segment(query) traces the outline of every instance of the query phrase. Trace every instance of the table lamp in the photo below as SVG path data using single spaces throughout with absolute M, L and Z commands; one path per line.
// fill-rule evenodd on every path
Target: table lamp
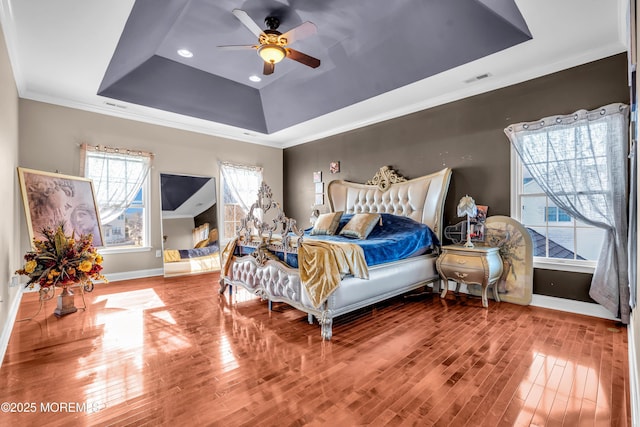
M 467 195 L 462 197 L 457 207 L 457 213 L 459 217 L 467 215 L 466 242 L 464 246 L 470 248 L 474 246 L 471 240 L 470 217 L 476 217 L 477 213 L 477 207 L 473 198 Z

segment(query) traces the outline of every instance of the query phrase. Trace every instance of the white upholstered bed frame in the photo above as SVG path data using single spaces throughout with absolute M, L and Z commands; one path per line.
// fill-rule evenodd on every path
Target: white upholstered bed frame
M 331 339 L 333 318 L 430 284 L 435 287 L 433 292 L 439 292 L 439 276 L 435 267 L 437 254 L 427 254 L 399 261 L 369 267 L 369 279 L 365 280 L 348 276 L 343 279 L 338 287 L 320 307 L 314 307 L 301 282 L 298 270 L 290 267 L 281 261 L 257 256 L 246 255 L 232 258 L 227 274 L 222 277 L 220 293 L 224 292 L 227 285 L 239 285 L 269 301 L 269 310 L 272 302 L 285 302 L 308 314 L 310 324 L 316 318 L 321 326 L 322 339 Z M 409 180 L 400 177 L 387 167 L 383 167 L 366 185 L 339 180 L 330 182 L 327 189 L 331 210 L 347 213 L 375 212 L 392 214 L 409 217 L 430 227 L 442 242 L 444 204 L 451 176 L 451 169 L 447 168 L 432 174 Z

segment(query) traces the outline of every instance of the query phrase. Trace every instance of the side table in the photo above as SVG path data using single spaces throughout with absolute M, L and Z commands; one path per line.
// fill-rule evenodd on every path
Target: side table
M 458 292 L 461 283 L 467 284 L 477 284 L 482 286 L 482 301 L 483 307 L 488 308 L 487 290 L 489 286 L 493 285 L 493 294 L 495 302 L 500 302 L 496 284 L 501 275 L 503 270 L 503 266 L 501 258 L 499 254 L 499 248 L 495 247 L 478 246 L 469 248 L 459 245 L 442 246 L 442 252 L 436 262 L 436 267 L 440 275 L 444 281 L 444 285 L 441 297 L 445 297 L 448 290 L 448 279 L 456 282 L 456 292 Z

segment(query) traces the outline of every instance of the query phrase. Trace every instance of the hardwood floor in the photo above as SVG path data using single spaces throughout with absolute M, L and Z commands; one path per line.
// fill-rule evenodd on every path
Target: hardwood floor
M 489 301 L 489 310 L 482 308 L 480 299 L 429 296 L 395 299 L 335 320 L 332 341 L 322 342 L 318 325 L 309 325 L 304 314 L 282 304 L 274 304 L 274 311 L 269 314 L 266 303 L 240 290 L 232 297 L 218 295 L 217 274 L 183 278 L 151 278 L 96 285 L 94 292 L 85 294 L 88 308 L 58 319 L 53 315 L 55 300 L 49 301 L 32 321 L 16 322 L 0 373 L 0 400 L 21 413 L 0 412 L 0 426 L 53 425 L 151 425 L 172 424 L 242 426 L 404 425 L 481 426 L 533 425 L 630 426 L 627 330 L 616 322 L 532 307 Z M 32 316 L 38 310 L 38 294 L 25 293 L 17 319 Z

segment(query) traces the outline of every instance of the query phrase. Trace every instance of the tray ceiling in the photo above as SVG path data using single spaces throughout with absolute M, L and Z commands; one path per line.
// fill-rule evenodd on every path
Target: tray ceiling
M 230 12 L 238 2 L 206 0 L 176 0 L 158 5 L 158 0 L 137 0 L 130 15 L 98 93 L 103 96 L 231 125 L 269 134 L 387 92 L 526 41 L 531 38 L 527 27 L 513 0 L 456 1 L 448 0 L 406 0 L 402 1 L 372 0 L 361 2 L 347 0 L 323 2 L 315 0 L 299 0 L 290 6 L 274 1 L 246 1 L 242 7 L 263 30 L 265 17 L 276 16 L 283 32 L 309 20 L 317 26 L 318 34 L 296 42 L 291 46 L 321 59 L 321 66 L 314 69 L 286 59 L 276 65 L 276 71 L 256 83 L 249 80 L 250 75 L 261 75 L 262 63 L 255 50 L 228 51 L 216 47 L 223 45 L 256 44 L 256 37 Z M 177 52 L 187 48 L 194 56 L 184 59 Z
M 626 40 L 626 1 L 568 0 L 412 0 L 355 2 L 346 0 L 245 0 L 146 0 L 94 1 L 0 0 L 0 15 L 20 96 L 27 98 L 234 139 L 280 147 L 291 146 L 547 74 L 624 51 Z M 216 48 L 220 45 L 256 44 L 255 36 L 230 13 L 235 8 L 243 9 L 263 29 L 266 16 L 279 16 L 282 33 L 308 20 L 318 26 L 317 34 L 293 43 L 291 47 L 322 60 L 315 70 L 288 59 L 276 64 L 275 74 L 262 76 L 262 62 L 254 50 L 228 51 Z M 185 48 L 193 52 L 193 58 L 182 58 L 176 51 Z M 261 82 L 249 81 L 251 75 L 261 76 Z

